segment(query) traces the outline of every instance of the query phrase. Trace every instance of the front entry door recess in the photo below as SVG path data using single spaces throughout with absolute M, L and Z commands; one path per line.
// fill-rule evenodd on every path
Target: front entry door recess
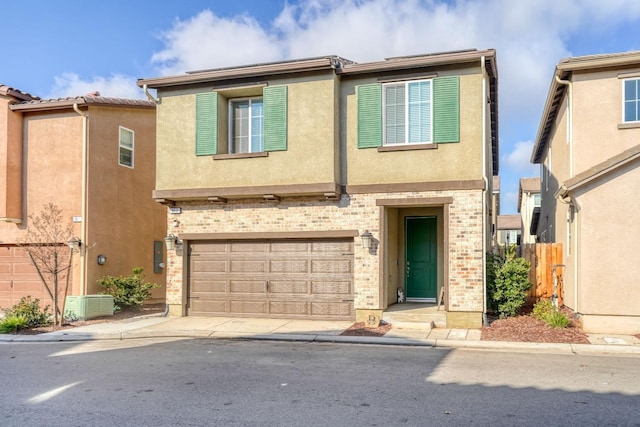
M 407 300 L 430 302 L 436 302 L 437 292 L 437 224 L 436 217 L 406 217 L 405 224 L 406 259 L 405 264 L 405 290 Z

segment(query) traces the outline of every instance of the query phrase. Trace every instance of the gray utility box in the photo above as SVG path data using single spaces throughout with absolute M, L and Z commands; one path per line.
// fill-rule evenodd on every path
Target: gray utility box
M 68 296 L 66 297 L 64 317 L 70 320 L 84 320 L 106 316 L 112 316 L 114 311 L 114 298 L 110 295 L 86 295 L 84 296 Z

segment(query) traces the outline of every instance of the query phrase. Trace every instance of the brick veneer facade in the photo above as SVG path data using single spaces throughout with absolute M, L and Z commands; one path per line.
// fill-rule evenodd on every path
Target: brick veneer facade
M 453 201 L 448 207 L 448 218 L 444 218 L 448 239 L 448 265 L 444 266 L 446 282 L 448 311 L 468 313 L 472 315 L 476 324 L 482 320 L 484 290 L 483 253 L 482 189 L 439 191 L 356 194 L 342 195 L 339 201 L 321 201 L 308 198 L 286 198 L 277 203 L 260 200 L 240 200 L 218 205 L 207 202 L 186 202 L 179 205 L 183 212 L 178 215 L 169 215 L 168 222 L 169 231 L 178 236 L 188 234 L 279 232 L 300 232 L 342 230 L 357 230 L 361 233 L 368 230 L 379 239 L 383 234 L 381 227 L 381 208 L 376 202 L 382 199 L 449 198 Z M 377 310 L 385 308 L 381 280 L 382 257 L 361 246 L 359 239 L 354 246 L 354 306 L 356 311 Z M 186 255 L 178 255 L 176 251 L 168 251 L 166 299 L 172 315 L 184 315 L 186 299 L 186 278 L 183 272 L 187 262 Z M 173 227 L 173 219 L 179 219 L 179 226 Z

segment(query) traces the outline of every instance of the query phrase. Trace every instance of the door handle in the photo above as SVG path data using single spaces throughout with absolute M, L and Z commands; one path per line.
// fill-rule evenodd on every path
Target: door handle
M 265 291 L 268 292 L 269 292 L 269 281 L 265 281 Z

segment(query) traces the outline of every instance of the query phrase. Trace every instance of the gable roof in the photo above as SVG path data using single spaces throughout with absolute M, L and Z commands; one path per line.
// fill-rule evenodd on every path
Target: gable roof
M 561 185 L 557 192 L 560 196 L 565 197 L 570 192 L 604 175 L 612 172 L 640 158 L 640 144 L 637 145 L 620 153 L 580 173 L 569 179 Z
M 540 163 L 549 143 L 549 139 L 563 99 L 567 90 L 567 85 L 557 81 L 559 80 L 570 81 L 573 71 L 592 71 L 608 68 L 623 68 L 636 66 L 640 65 L 640 51 L 572 57 L 561 60 L 555 69 L 536 138 L 531 158 L 531 163 Z
M 535 194 L 541 193 L 540 178 L 537 177 L 533 178 L 521 178 L 519 182 L 519 187 L 518 200 L 517 207 L 519 213 L 521 209 L 522 199 L 523 192 Z

